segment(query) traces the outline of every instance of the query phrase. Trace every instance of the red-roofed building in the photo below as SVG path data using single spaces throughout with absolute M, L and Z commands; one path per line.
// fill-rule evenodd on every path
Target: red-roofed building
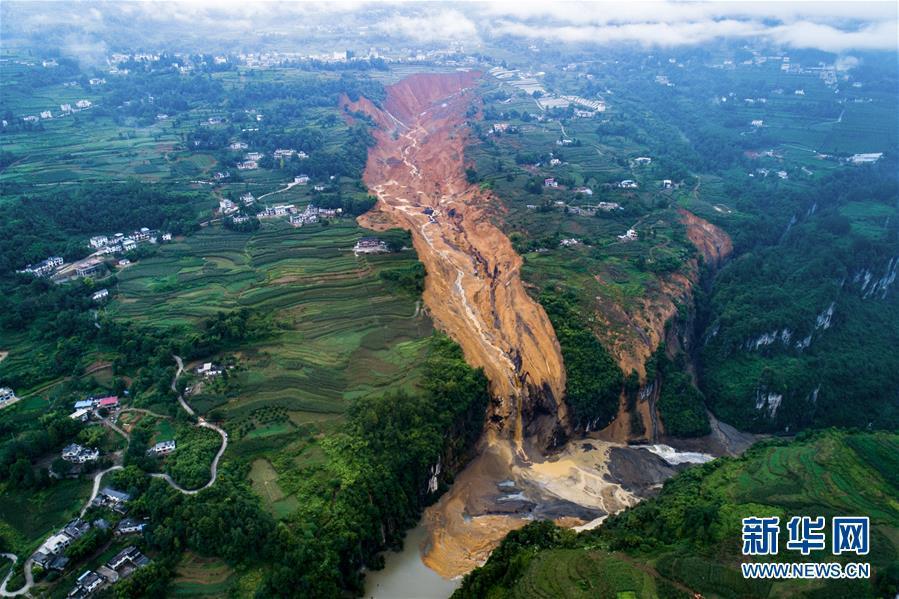
M 117 396 L 111 396 L 109 397 L 102 398 L 97 401 L 97 406 L 101 408 L 116 408 L 119 404 L 119 400 Z

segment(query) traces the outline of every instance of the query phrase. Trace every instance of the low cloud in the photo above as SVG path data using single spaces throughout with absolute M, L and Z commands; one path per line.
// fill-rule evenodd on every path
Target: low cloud
M 464 41 L 478 38 L 477 26 L 471 20 L 457 10 L 443 10 L 436 13 L 418 16 L 397 16 L 378 23 L 375 29 L 388 36 L 408 39 L 420 42 L 435 40 Z

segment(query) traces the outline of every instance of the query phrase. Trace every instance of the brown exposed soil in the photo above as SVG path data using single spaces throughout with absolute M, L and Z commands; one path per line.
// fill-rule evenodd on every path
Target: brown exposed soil
M 650 291 L 629 307 L 617 302 L 600 299 L 596 317 L 604 324 L 598 334 L 606 347 L 610 348 L 624 373 L 636 371 L 645 383 L 645 361 L 655 352 L 666 333 L 666 323 L 677 313 L 679 305 L 691 305 L 693 301 L 693 289 L 699 280 L 701 272 L 699 260 L 690 260 L 681 272 L 659 277 Z M 709 222 L 684 209 L 679 209 L 680 220 L 684 224 L 688 238 L 697 249 L 704 263 L 715 269 L 721 266 L 733 251 L 733 244 L 726 232 Z M 601 433 L 602 438 L 619 442 L 657 439 L 665 432 L 654 408 L 659 390 L 654 389 L 635 405 L 646 433 L 635 436 L 630 430 L 630 417 L 624 396 L 620 401 L 618 417 Z M 665 343 L 670 347 L 680 343 L 674 334 Z
M 387 88 L 387 98 L 382 108 L 363 98 L 356 102 L 342 101 L 349 111 L 363 111 L 379 125 L 375 131 L 376 146 L 370 150 L 364 176 L 365 183 L 378 197 L 376 208 L 359 219 L 361 225 L 378 230 L 397 226 L 411 231 L 414 245 L 428 272 L 423 299 L 437 326 L 460 344 L 469 363 L 485 369 L 495 401 L 488 421 L 493 435 L 512 440 L 521 453 L 525 425 L 531 423 L 546 441 L 567 421 L 563 395 L 566 380 L 560 350 L 552 327 L 542 307 L 528 296 L 520 280 L 521 259 L 503 232 L 491 223 L 487 213 L 499 205 L 489 193 L 467 182 L 464 171 L 464 146 L 467 139 L 466 112 L 472 104 L 474 86 L 480 75 L 475 72 L 413 75 Z
M 494 400 L 488 409 L 486 433 L 479 446 L 479 454 L 455 479 L 452 487 L 423 516 L 428 533 L 424 562 L 444 577 L 460 576 L 482 562 L 508 532 L 536 518 L 551 519 L 563 524 L 593 526 L 606 516 L 637 502 L 641 496 L 622 487 L 623 482 L 640 489 L 652 487 L 656 480 L 641 480 L 642 466 L 620 467 L 610 472 L 610 461 L 644 450 L 630 449 L 612 441 L 595 440 L 567 442 L 552 458 L 542 456 L 547 446 L 558 446 L 569 429 L 564 401 L 565 372 L 556 335 L 542 307 L 527 294 L 519 275 L 522 262 L 501 230 L 492 223 L 503 207 L 499 198 L 467 182 L 464 171 L 464 148 L 469 133 L 465 123 L 479 75 L 471 71 L 442 74 L 415 74 L 387 88 L 387 100 L 379 107 L 365 97 L 353 102 L 344 97 L 340 103 L 351 119 L 354 112 L 363 112 L 374 120 L 376 145 L 370 149 L 363 180 L 379 201 L 373 210 L 359 218 L 360 225 L 376 230 L 399 227 L 409 230 L 416 250 L 427 271 L 423 300 L 436 325 L 460 344 L 469 363 L 485 370 Z M 670 295 L 668 302 L 648 300 L 631 316 L 634 326 L 648 332 L 640 347 L 617 353 L 642 373 L 644 360 L 658 344 L 666 321 L 675 311 L 675 299 L 689 293 L 694 280 L 683 275 L 664 282 L 659 297 Z

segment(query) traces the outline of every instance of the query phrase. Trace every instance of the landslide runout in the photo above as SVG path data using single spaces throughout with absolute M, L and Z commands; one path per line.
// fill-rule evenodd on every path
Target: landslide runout
M 376 229 L 399 227 L 410 230 L 417 253 L 427 269 L 424 301 L 437 325 L 461 345 L 469 363 L 485 369 L 495 401 L 488 419 L 490 439 L 511 439 L 520 458 L 526 459 L 523 448 L 524 426 L 542 414 L 545 439 L 568 424 L 564 402 L 565 372 L 554 330 L 541 306 L 527 294 L 519 276 L 522 261 L 507 238 L 489 219 L 487 211 L 491 203 L 490 194 L 467 182 L 464 172 L 465 119 L 478 73 L 415 74 L 387 88 L 388 96 L 382 108 L 363 98 L 343 105 L 350 111 L 362 111 L 374 119 L 376 146 L 370 149 L 363 180 L 379 200 L 374 210 L 359 219 L 361 225 Z

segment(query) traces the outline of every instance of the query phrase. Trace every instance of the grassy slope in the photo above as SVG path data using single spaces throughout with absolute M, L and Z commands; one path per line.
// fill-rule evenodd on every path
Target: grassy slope
M 562 534 L 539 550 L 521 545 L 505 561 L 498 578 L 490 563 L 470 576 L 457 596 L 474 596 L 507 597 L 553 597 L 609 596 L 628 591 L 635 597 L 679 596 L 688 589 L 709 597 L 877 596 L 879 580 L 859 582 L 746 582 L 740 574 L 740 518 L 752 515 L 780 515 L 782 523 L 794 515 L 825 516 L 829 522 L 834 515 L 868 515 L 872 521 L 871 552 L 867 559 L 834 557 L 828 551 L 813 553 L 808 559 L 785 549 L 786 535 L 783 524 L 778 561 L 870 561 L 875 576 L 886 577 L 886 570 L 899 561 L 899 480 L 896 476 L 899 435 L 886 433 L 851 433 L 828 431 L 791 442 L 769 442 L 758 444 L 740 459 L 725 459 L 687 470 L 667 483 L 661 495 L 608 520 L 600 529 L 574 537 Z

